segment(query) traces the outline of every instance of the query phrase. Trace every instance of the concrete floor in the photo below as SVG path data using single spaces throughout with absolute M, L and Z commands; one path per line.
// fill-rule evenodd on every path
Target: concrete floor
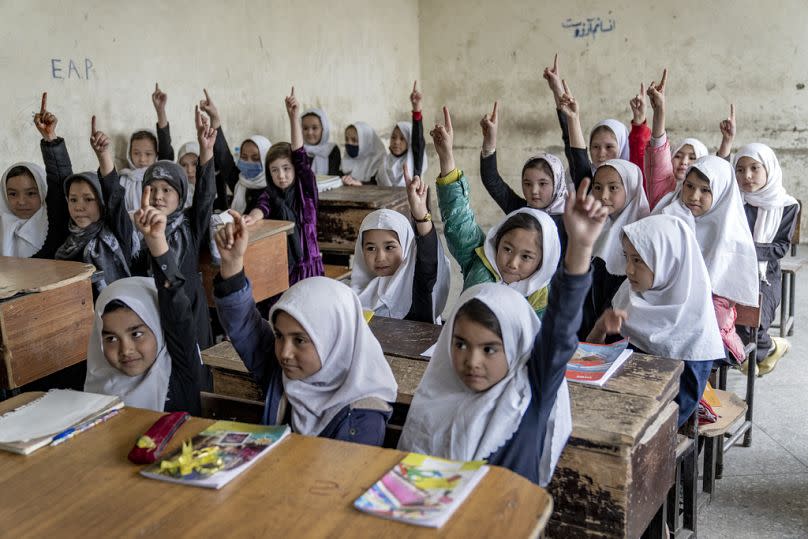
M 734 538 L 808 538 L 808 415 L 806 411 L 808 399 L 808 269 L 797 276 L 795 334 L 789 338 L 792 348 L 771 373 L 756 380 L 755 393 L 753 442 L 751 448 L 735 447 L 726 455 L 723 478 L 717 482 L 716 493 L 710 505 L 701 510 L 698 520 L 698 536 L 711 539 Z M 745 380 L 738 370 L 729 374 L 728 388 L 743 396 L 745 390 Z M 779 335 L 779 330 L 772 330 L 771 335 Z M 803 245 L 802 253 L 808 251 Z

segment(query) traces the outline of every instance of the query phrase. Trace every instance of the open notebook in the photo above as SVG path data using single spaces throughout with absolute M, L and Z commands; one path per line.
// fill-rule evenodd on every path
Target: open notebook
M 115 409 L 123 408 L 123 404 L 119 397 L 70 390 L 54 389 L 34 401 L 8 412 L 0 417 L 0 449 L 26 455 L 52 442 L 54 438 L 68 430 L 93 421 Z

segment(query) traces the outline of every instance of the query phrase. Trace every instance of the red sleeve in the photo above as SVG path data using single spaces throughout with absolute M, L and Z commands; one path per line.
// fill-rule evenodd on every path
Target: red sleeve
M 630 161 L 639 167 L 643 172 L 643 185 L 647 193 L 647 185 L 645 175 L 644 159 L 645 149 L 651 137 L 651 131 L 646 122 L 639 125 L 633 123 L 631 121 L 631 130 L 629 134 L 629 141 Z

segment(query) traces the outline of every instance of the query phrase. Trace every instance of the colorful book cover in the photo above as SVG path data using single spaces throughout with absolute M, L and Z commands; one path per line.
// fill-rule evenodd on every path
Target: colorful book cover
M 608 345 L 581 342 L 567 365 L 566 374 L 566 379 L 572 381 L 592 384 L 602 386 L 614 373 L 632 354 L 632 350 L 628 349 L 628 340 L 624 339 Z
M 410 453 L 353 503 L 358 510 L 384 518 L 427 527 L 440 527 L 446 522 L 484 476 L 488 469 L 484 461 L 453 461 L 418 454 Z
M 219 489 L 242 473 L 262 456 L 267 453 L 290 433 L 290 428 L 284 425 L 278 426 L 257 425 L 230 421 L 217 421 L 185 443 L 179 450 L 142 470 L 141 474 L 149 478 L 200 487 Z

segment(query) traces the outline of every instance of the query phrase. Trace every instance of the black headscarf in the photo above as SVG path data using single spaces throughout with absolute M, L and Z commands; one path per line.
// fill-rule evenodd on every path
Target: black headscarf
M 172 161 L 160 160 L 153 164 L 144 172 L 143 189 L 157 179 L 165 181 L 175 189 L 179 196 L 179 202 L 177 208 L 167 217 L 166 236 L 170 249 L 174 254 L 178 265 L 181 265 L 187 250 L 187 246 L 190 245 L 190 226 L 185 216 L 184 204 L 187 196 L 188 182 L 185 172 L 181 166 Z

